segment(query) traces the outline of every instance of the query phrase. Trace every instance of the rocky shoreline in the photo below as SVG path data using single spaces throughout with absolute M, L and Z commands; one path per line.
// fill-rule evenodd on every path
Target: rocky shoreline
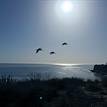
M 107 64 L 102 64 L 100 65 L 94 65 L 94 67 L 92 71 L 91 69 L 92 72 L 98 74 L 99 75 L 106 76 L 107 74 Z

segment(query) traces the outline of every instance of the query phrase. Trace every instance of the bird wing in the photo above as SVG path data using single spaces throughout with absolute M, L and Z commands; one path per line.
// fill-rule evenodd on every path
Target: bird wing
M 42 48 L 38 48 L 36 51 L 37 54 L 39 51 L 42 51 Z
M 37 53 L 40 51 L 37 49 L 36 52 Z
M 68 45 L 68 44 L 64 42 L 64 43 L 61 44 L 63 45 Z
M 50 55 L 55 54 L 57 53 L 54 52 L 50 52 Z

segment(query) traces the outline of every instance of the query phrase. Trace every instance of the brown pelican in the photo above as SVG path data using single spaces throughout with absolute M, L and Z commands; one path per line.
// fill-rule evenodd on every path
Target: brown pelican
M 42 51 L 42 48 L 38 48 L 37 50 L 36 48 L 36 54 L 40 51 Z
M 61 44 L 63 45 L 67 45 L 69 44 L 65 42 L 63 43 Z
M 56 53 L 52 51 L 51 53 L 50 51 L 50 55 L 56 54 Z

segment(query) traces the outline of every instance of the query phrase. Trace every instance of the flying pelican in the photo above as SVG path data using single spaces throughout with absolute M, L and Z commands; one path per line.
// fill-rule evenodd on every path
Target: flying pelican
M 63 45 L 67 45 L 69 44 L 65 42 L 63 43 L 61 44 Z
M 52 51 L 51 53 L 50 51 L 50 55 L 56 54 L 56 53 Z
M 40 51 L 42 51 L 42 48 L 38 48 L 37 50 L 36 48 L 36 54 Z

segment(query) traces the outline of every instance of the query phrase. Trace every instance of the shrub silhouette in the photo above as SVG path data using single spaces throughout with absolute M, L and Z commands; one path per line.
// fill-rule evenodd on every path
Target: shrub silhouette
M 72 78 L 57 79 L 43 80 L 37 79 L 22 81 L 16 81 L 9 77 L 8 79 L 3 77 L 0 80 L 0 107 L 92 107 L 90 106 L 98 107 L 95 105 L 99 105 L 102 107 L 106 107 L 107 103 L 105 101 L 98 97 L 86 93 L 87 90 L 91 92 L 91 91 L 96 92 L 101 91 L 101 89 L 97 87 L 103 82 L 95 81 L 84 81 L 80 79 Z M 41 98 L 43 99 L 40 99 Z

